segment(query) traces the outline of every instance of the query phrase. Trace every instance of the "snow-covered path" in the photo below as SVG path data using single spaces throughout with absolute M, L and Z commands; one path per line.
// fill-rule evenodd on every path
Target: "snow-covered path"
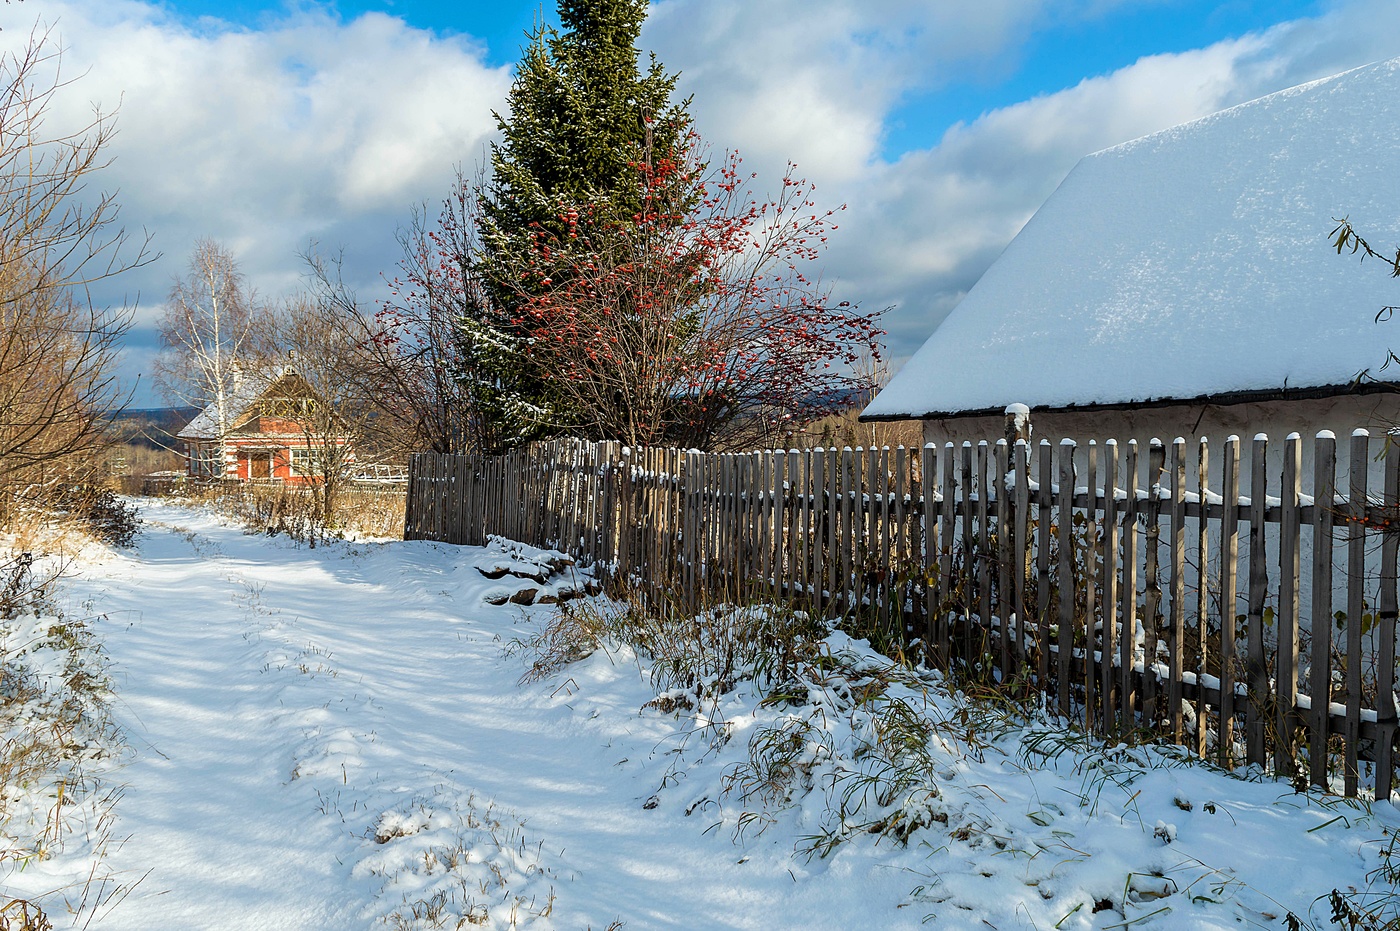
M 126 839 L 107 864 L 136 889 L 90 927 L 105 929 L 337 929 L 490 927 L 673 929 L 892 928 L 1178 928 L 1281 927 L 1290 908 L 1323 928 L 1328 889 L 1365 889 L 1399 820 L 1392 808 L 1293 795 L 1285 784 L 1243 781 L 1175 762 L 1104 753 L 1029 759 L 1015 734 L 977 748 L 948 746 L 936 756 L 935 817 L 904 845 L 860 833 L 827 858 L 794 855 L 821 828 L 825 810 L 817 791 L 753 828 L 733 796 L 720 808 L 722 774 L 746 760 L 746 731 L 790 711 L 755 708 L 755 697 L 737 689 L 723 712 L 733 740 L 714 752 L 691 722 L 643 706 L 654 696 L 630 650 L 602 651 L 538 683 L 519 684 L 530 658 L 512 643 L 535 632 L 550 608 L 492 607 L 485 598 L 501 587 L 477 571 L 503 554 L 427 543 L 341 544 L 314 550 L 239 532 L 206 513 L 148 501 L 138 550 L 88 563 L 68 594 L 108 618 L 100 626 L 118 690 L 117 713 L 135 753 L 112 777 L 124 785 L 115 835 Z
M 130 837 L 109 863 L 127 879 L 149 872 L 135 892 L 103 922 L 102 928 L 358 929 L 436 887 L 421 857 L 455 835 L 476 851 L 497 849 L 503 885 L 487 880 L 466 891 L 493 917 L 514 906 L 518 920 L 550 908 L 548 926 L 604 928 L 620 917 L 628 927 L 776 927 L 819 914 L 836 926 L 868 917 L 869 905 L 827 883 L 798 884 L 789 841 L 747 858 L 721 831 L 702 838 L 703 824 L 684 822 L 684 844 L 662 814 L 642 808 L 657 786 L 639 758 L 665 754 L 670 730 L 640 719 L 637 708 L 649 697 L 632 664 L 615 668 L 618 681 L 581 705 L 570 700 L 579 682 L 520 689 L 524 658 L 504 656 L 525 609 L 483 605 L 490 583 L 463 561 L 464 551 L 425 543 L 307 549 L 244 534 L 198 512 L 151 504 L 136 557 L 115 556 L 81 584 L 110 621 L 105 640 L 116 668 L 119 709 L 138 756 L 118 777 L 126 786 L 117 834 Z M 438 830 L 380 845 L 372 836 L 385 817 L 421 818 L 432 811 Z M 911 884 L 902 874 L 876 883 L 898 898 Z M 493 820 L 492 837 L 476 836 L 470 822 Z M 589 719 L 606 720 L 615 733 L 588 727 Z M 603 664 L 588 667 L 595 678 L 614 669 Z

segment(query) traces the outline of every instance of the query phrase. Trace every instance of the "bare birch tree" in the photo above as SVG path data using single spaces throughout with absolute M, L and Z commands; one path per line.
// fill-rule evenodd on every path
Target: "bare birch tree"
M 222 244 L 207 238 L 196 241 L 185 276 L 174 280 L 158 329 L 163 349 L 153 366 L 156 383 L 173 402 L 215 410 L 219 437 L 221 441 L 232 427 L 230 403 L 243 373 L 250 368 L 255 335 L 263 316 L 232 253 Z
M 307 479 L 316 497 L 319 517 L 325 526 L 334 526 L 338 497 L 351 480 L 352 467 L 375 460 L 376 448 L 365 445 L 377 408 L 364 373 L 365 359 L 355 333 L 343 325 L 332 305 L 304 296 L 290 299 L 270 314 L 260 342 L 264 359 L 280 358 L 304 381 L 305 391 L 272 400 L 283 409 L 274 411 L 280 418 L 297 424 L 305 444 L 306 456 L 293 458 L 294 472 Z

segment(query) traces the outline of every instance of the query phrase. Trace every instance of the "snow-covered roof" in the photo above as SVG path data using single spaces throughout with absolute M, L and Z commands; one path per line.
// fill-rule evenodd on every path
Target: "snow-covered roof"
M 1400 243 L 1400 105 L 1400 58 L 1296 87 L 1085 157 L 944 322 L 864 412 L 865 417 L 883 418 L 997 410 L 1015 401 L 1040 408 L 1137 403 L 1276 390 L 1338 387 L 1385 361 L 1387 347 L 1400 348 L 1400 321 L 1376 323 L 1377 311 L 1400 302 L 1400 287 L 1383 264 L 1337 256 L 1328 236 L 1343 216 L 1382 253 Z
M 228 427 L 232 428 L 250 411 L 254 404 L 275 384 L 288 375 L 295 375 L 294 371 L 289 365 L 284 371 L 273 373 L 258 371 L 245 372 L 234 388 L 225 398 L 225 409 Z M 179 439 L 216 440 L 220 436 L 217 400 L 210 404 L 177 434 Z

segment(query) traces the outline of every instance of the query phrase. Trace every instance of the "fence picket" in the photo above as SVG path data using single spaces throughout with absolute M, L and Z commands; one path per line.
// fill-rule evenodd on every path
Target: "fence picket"
M 1012 653 L 1014 665 L 1022 672 L 1027 659 L 1026 647 L 1027 615 L 1026 593 L 1027 555 L 1030 544 L 1029 530 L 1030 506 L 1030 447 L 1026 439 L 1018 439 L 1013 452 L 1015 480 L 1015 500 L 1013 518 L 1013 552 L 1014 560 L 1012 568 L 1015 626 Z
M 1313 785 L 1326 788 L 1328 784 L 1328 746 L 1331 729 L 1331 658 L 1333 615 L 1333 536 L 1336 502 L 1336 438 L 1331 432 L 1318 433 L 1315 442 L 1314 467 L 1311 627 L 1312 644 L 1309 677 L 1309 738 L 1310 780 Z
M 1121 676 L 1120 695 L 1122 703 L 1122 718 L 1120 726 L 1125 732 L 1136 728 L 1137 680 L 1135 675 L 1137 634 L 1138 629 L 1137 590 L 1138 518 L 1140 511 L 1138 492 L 1138 448 L 1136 440 L 1129 440 L 1124 459 L 1125 498 L 1123 522 L 1123 554 L 1121 653 Z
M 1071 440 L 1063 440 L 1059 447 L 1059 484 L 1055 498 L 1056 525 L 1058 532 L 1058 624 L 1056 677 L 1059 715 L 1068 720 L 1071 714 L 1070 702 L 1071 668 L 1073 650 L 1074 618 L 1077 599 L 1073 530 L 1074 460 L 1077 445 Z
M 1380 585 L 1376 619 L 1379 639 L 1377 659 L 1377 721 L 1375 794 L 1376 800 L 1387 801 L 1391 799 L 1394 771 L 1394 750 L 1397 727 L 1394 693 L 1395 679 L 1397 605 L 1397 551 L 1400 547 L 1400 541 L 1395 528 L 1384 528 L 1382 535 Z M 1400 450 L 1393 437 L 1387 437 L 1382 505 L 1385 518 L 1390 520 L 1400 506 Z
M 1344 786 L 1347 795 L 1354 795 L 1358 789 L 1360 726 L 1362 690 L 1361 676 L 1365 577 L 1365 525 L 1367 498 L 1367 467 L 1369 452 L 1369 432 L 1357 429 L 1352 435 L 1349 468 L 1349 491 L 1346 515 L 1348 521 L 1346 637 L 1346 668 L 1345 673 L 1346 703 L 1344 732 Z
M 1183 697 L 1183 654 L 1186 646 L 1185 629 L 1185 533 L 1186 514 L 1185 499 L 1186 467 L 1184 438 L 1178 437 L 1173 441 L 1171 463 L 1169 524 L 1170 570 L 1170 613 L 1168 658 L 1168 715 L 1173 743 L 1184 744 Z
M 1275 676 L 1275 725 L 1277 733 L 1274 754 L 1275 771 L 1291 777 L 1295 771 L 1297 718 L 1299 627 L 1298 607 L 1299 595 L 1301 507 L 1301 438 L 1296 432 L 1286 437 L 1281 487 L 1280 579 Z
M 1234 767 L 1234 748 L 1236 693 L 1236 649 L 1238 544 L 1240 438 L 1231 434 L 1225 443 L 1222 461 L 1222 495 L 1220 595 L 1221 608 L 1220 695 L 1219 726 L 1217 744 L 1221 764 L 1228 768 Z
M 1208 527 L 1209 468 L 1208 441 L 1206 437 L 1201 437 L 1197 449 L 1196 491 L 1200 510 L 1197 525 L 1196 556 L 1197 576 L 1195 663 L 1197 694 L 1195 702 L 1195 750 L 1198 757 L 1204 759 L 1207 752 L 1208 712 L 1209 705 L 1205 695 L 1205 688 L 1209 650 L 1208 636 L 1209 624 L 1209 540 Z
M 1007 486 L 1007 477 L 1009 470 L 1009 446 L 1005 439 L 1000 439 L 995 446 L 993 485 L 996 493 L 995 506 L 997 585 L 997 602 L 995 612 L 998 622 L 998 662 L 1005 678 L 1011 669 L 1010 628 L 1010 558 L 1009 519 L 1011 510 Z
M 1118 618 L 1118 588 L 1119 568 L 1118 557 L 1119 537 L 1117 495 L 1117 478 L 1119 459 L 1118 443 L 1114 440 L 1107 440 L 1103 448 L 1103 544 L 1101 548 L 1101 584 L 1100 695 L 1101 705 L 1099 720 L 1102 731 L 1111 732 L 1117 719 L 1115 682 L 1116 630 Z
M 1037 680 L 1041 688 L 1048 690 L 1050 661 L 1050 595 L 1051 591 L 1050 558 L 1052 534 L 1051 505 L 1053 499 L 1052 458 L 1051 446 L 1048 441 L 1042 440 L 1039 446 L 1039 463 L 1037 497 L 1037 515 L 1039 535 L 1039 544 L 1036 555 L 1037 583 L 1037 595 L 1035 608 L 1037 656 L 1036 664 Z

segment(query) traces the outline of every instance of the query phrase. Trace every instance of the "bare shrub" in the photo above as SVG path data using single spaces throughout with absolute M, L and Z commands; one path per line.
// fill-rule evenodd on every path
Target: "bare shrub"
M 54 130 L 48 123 L 55 100 L 73 84 L 63 73 L 60 50 L 47 32 L 36 30 L 18 50 L 0 56 L 0 518 L 7 518 L 17 503 L 44 503 L 49 492 L 71 482 L 111 440 L 106 422 L 128 399 L 114 375 L 122 338 L 131 323 L 131 310 L 98 308 L 87 299 L 91 285 L 151 260 L 143 242 L 129 258 L 126 232 L 117 225 L 117 203 L 110 193 L 81 201 L 94 175 L 107 165 L 105 151 L 116 129 L 113 114 L 96 111 L 88 124 L 75 130 Z

